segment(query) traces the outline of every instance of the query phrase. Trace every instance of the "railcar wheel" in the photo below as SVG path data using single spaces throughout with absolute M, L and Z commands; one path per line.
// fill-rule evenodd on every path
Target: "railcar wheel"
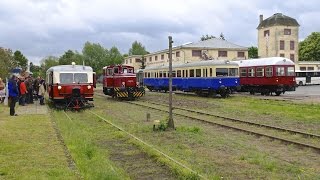
M 299 86 L 303 86 L 303 82 L 301 80 L 299 83 Z
M 276 96 L 280 96 L 281 92 L 282 91 L 276 91 L 275 94 L 276 92 Z
M 250 95 L 254 95 L 255 93 L 252 89 L 250 92 Z

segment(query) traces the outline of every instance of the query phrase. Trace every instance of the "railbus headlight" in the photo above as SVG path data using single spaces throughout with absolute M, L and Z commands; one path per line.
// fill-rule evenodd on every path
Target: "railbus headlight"
M 63 89 L 62 88 L 59 84 L 58 89 L 59 90 Z
M 91 85 L 89 85 L 88 84 L 87 89 L 91 89 Z

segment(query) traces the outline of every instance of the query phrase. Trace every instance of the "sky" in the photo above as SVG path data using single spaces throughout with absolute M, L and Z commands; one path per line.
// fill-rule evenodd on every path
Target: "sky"
M 248 47 L 257 45 L 257 27 L 259 23 L 259 15 L 263 14 L 264 20 L 276 13 L 281 13 L 296 19 L 300 25 L 299 39 L 302 40 L 313 32 L 320 32 L 320 9 L 320 1 L 315 0 L 216 0 L 0 0 L 0 47 L 9 48 L 14 51 L 19 49 L 33 64 L 39 64 L 41 60 L 47 56 L 60 56 L 69 49 L 81 52 L 85 42 L 98 43 L 108 49 L 115 45 L 123 53 L 128 53 L 130 47 L 135 40 L 142 43 L 146 48 L 150 52 L 166 49 L 168 45 L 168 36 L 173 36 L 174 46 L 190 42 L 198 42 L 201 36 L 207 34 L 217 36 L 223 33 L 226 40 L 239 45 Z

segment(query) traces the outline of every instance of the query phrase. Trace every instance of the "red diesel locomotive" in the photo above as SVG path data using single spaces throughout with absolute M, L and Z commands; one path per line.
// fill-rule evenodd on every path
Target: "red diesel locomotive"
M 128 99 L 132 100 L 136 98 L 138 98 L 144 95 L 145 93 L 144 88 L 139 84 L 141 83 L 137 82 L 136 75 L 134 72 L 134 67 L 130 66 L 122 65 L 110 65 L 112 66 L 107 66 L 103 68 L 103 76 L 104 74 L 103 83 L 103 91 L 105 95 L 107 95 L 118 98 L 123 99 Z
M 88 101 L 93 101 L 94 89 L 96 85 L 95 74 L 90 66 L 75 65 L 73 62 L 72 65 L 61 65 L 52 67 L 47 70 L 46 75 L 47 87 L 47 91 L 49 95 L 49 99 L 54 103 L 55 107 L 63 109 L 74 109 L 76 110 L 89 107 L 93 107 L 93 104 Z
M 239 65 L 241 91 L 250 92 L 250 94 L 259 93 L 263 95 L 271 95 L 273 92 L 278 96 L 286 91 L 295 91 L 296 84 L 295 75 L 295 66 L 294 62 L 289 59 L 281 57 L 273 57 L 269 58 L 265 58 L 236 61 Z

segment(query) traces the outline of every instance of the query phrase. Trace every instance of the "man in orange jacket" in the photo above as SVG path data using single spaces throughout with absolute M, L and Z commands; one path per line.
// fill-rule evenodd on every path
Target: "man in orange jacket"
M 23 106 L 25 106 L 26 95 L 28 92 L 24 81 L 24 77 L 23 79 L 22 77 L 20 85 L 21 104 Z

